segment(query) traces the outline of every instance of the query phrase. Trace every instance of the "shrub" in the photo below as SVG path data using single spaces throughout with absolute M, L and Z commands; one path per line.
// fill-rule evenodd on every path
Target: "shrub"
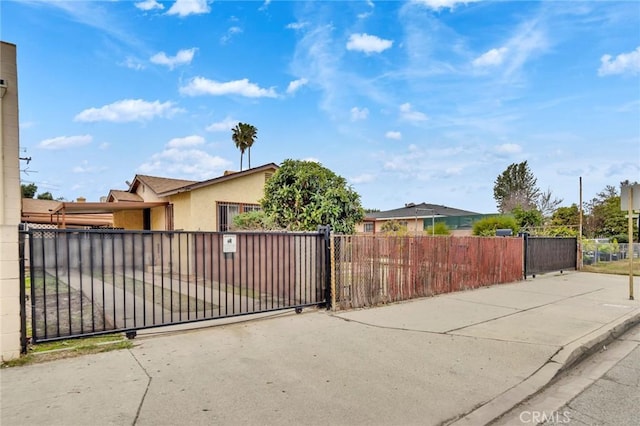
M 446 223 L 442 222 L 436 222 L 434 228 L 430 227 L 427 228 L 424 233 L 426 235 L 450 235 L 451 232 Z
M 241 213 L 233 218 L 232 230 L 256 230 L 260 231 L 269 230 L 275 230 L 279 229 L 272 217 L 268 215 L 263 211 L 249 211 L 251 212 Z
M 408 231 L 405 225 L 400 224 L 400 222 L 394 219 L 394 220 L 387 221 L 383 224 L 381 228 L 381 232 L 387 234 L 399 236 L 403 236 L 407 235 Z
M 497 215 L 484 218 L 478 221 L 473 224 L 473 235 L 480 236 L 496 236 L 496 229 L 512 229 L 514 236 L 518 233 L 519 228 L 514 217 L 503 215 Z

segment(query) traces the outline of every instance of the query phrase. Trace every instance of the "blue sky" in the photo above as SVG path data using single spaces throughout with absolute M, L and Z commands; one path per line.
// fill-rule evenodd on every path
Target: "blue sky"
M 432 203 L 485 213 L 497 211 L 492 191 L 495 179 L 509 164 L 527 160 L 541 190 L 549 189 L 567 205 L 579 202 L 579 176 L 583 178 L 585 201 L 608 185 L 618 186 L 623 179 L 640 180 L 640 2 L 494 1 L 425 0 L 419 1 L 244 1 L 14 1 L 0 1 L 0 39 L 18 45 L 21 156 L 33 158 L 28 165 L 22 161 L 22 181 L 36 183 L 40 189 L 71 200 L 81 196 L 96 202 L 111 189 L 124 189 L 136 173 L 201 180 L 239 169 L 240 155 L 231 140 L 231 129 L 239 120 L 258 127 L 258 138 L 252 150 L 252 166 L 292 159 L 314 159 L 348 180 L 367 208 L 392 209 L 414 201 Z

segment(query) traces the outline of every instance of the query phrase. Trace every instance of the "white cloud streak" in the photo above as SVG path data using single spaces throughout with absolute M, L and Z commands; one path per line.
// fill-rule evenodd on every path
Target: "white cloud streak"
M 501 47 L 492 49 L 486 52 L 474 60 L 472 64 L 477 67 L 487 67 L 501 65 L 504 61 L 505 56 L 508 51 L 508 47 Z
M 512 143 L 504 143 L 506 144 L 502 144 L 495 147 L 496 151 L 497 152 L 501 154 L 517 154 L 521 152 L 522 152 L 522 146 Z
M 419 111 L 415 111 L 410 103 L 403 103 L 400 107 L 401 118 L 407 121 L 416 122 L 425 121 L 428 119 L 427 115 Z
M 389 139 L 397 140 L 401 140 L 402 139 L 402 135 L 401 132 L 397 131 L 388 131 L 385 133 L 385 137 Z
M 125 99 L 97 108 L 91 108 L 84 110 L 75 116 L 74 121 L 81 122 L 96 122 L 103 121 L 120 123 L 151 120 L 157 117 L 166 118 L 170 118 L 176 114 L 183 111 L 182 109 L 175 107 L 173 103 L 169 101 L 161 103 L 160 101 L 149 102 L 141 99 Z
M 367 54 L 376 53 L 380 53 L 392 47 L 393 41 L 391 40 L 386 40 L 373 35 L 363 33 L 361 34 L 352 34 L 349 39 L 346 45 L 347 50 L 354 51 L 360 51 Z
M 366 108 L 362 108 L 354 107 L 350 109 L 351 116 L 351 120 L 354 121 L 365 120 L 367 119 L 369 114 L 369 110 Z
M 156 9 L 162 10 L 164 7 L 163 5 L 155 0 L 145 0 L 143 1 L 134 3 L 134 6 L 139 9 L 144 11 L 148 11 Z
M 139 166 L 138 171 L 142 173 L 168 175 L 195 180 L 205 180 L 221 174 L 223 171 L 231 166 L 231 162 L 221 157 L 212 155 L 205 150 L 195 148 L 204 144 L 204 140 L 201 136 L 195 135 L 185 137 L 172 139 L 166 144 L 164 149 L 160 152 L 153 154 L 149 160 Z
M 166 11 L 167 15 L 176 15 L 181 17 L 185 17 L 194 14 L 204 14 L 210 12 L 210 8 L 207 0 L 176 0 L 175 2 L 167 12 Z
M 213 123 L 205 128 L 206 130 L 212 132 L 231 131 L 231 129 L 237 125 L 239 121 L 227 116 L 221 121 Z
M 211 95 L 214 96 L 237 95 L 252 98 L 268 97 L 269 98 L 276 98 L 277 94 L 273 88 L 262 88 L 246 79 L 237 80 L 225 82 L 219 82 L 214 80 L 210 80 L 203 77 L 195 77 L 190 80 L 186 86 L 180 87 L 179 92 L 184 95 L 191 96 Z
M 39 148 L 51 150 L 55 150 L 78 147 L 90 144 L 93 140 L 92 136 L 87 134 L 88 135 L 67 136 L 63 136 L 42 140 L 38 145 Z
M 419 3 L 437 11 L 443 9 L 447 9 L 453 10 L 456 6 L 460 5 L 464 5 L 475 2 L 479 1 L 481 0 L 413 0 L 417 3 Z
M 198 135 L 192 135 L 187 137 L 179 138 L 174 138 L 170 140 L 167 144 L 167 148 L 178 148 L 191 147 L 205 144 L 205 141 L 203 137 Z
M 153 63 L 166 66 L 170 69 L 174 69 L 176 66 L 190 64 L 193 59 L 194 55 L 198 48 L 192 48 L 190 49 L 182 49 L 177 52 L 175 56 L 169 56 L 164 52 L 160 52 L 152 56 L 149 60 Z
M 308 80 L 306 78 L 302 78 L 300 79 L 294 80 L 290 82 L 286 90 L 287 94 L 293 94 L 299 90 L 302 87 L 308 84 Z

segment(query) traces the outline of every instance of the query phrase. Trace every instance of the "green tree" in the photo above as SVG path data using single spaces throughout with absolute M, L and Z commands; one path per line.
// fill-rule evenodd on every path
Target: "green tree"
M 280 227 L 295 231 L 315 231 L 319 225 L 330 225 L 334 232 L 351 234 L 355 232 L 355 225 L 364 219 L 364 211 L 360 202 L 360 196 L 349 186 L 344 178 L 337 175 L 330 170 L 315 162 L 288 159 L 284 161 L 280 167 L 268 181 L 265 185 L 265 194 L 261 202 L 262 208 L 267 215 L 273 218 L 276 224 Z
M 517 206 L 511 211 L 518 225 L 521 229 L 523 228 L 538 227 L 543 225 L 544 219 L 542 215 L 538 210 L 534 208 L 528 210 L 524 210 L 521 206 Z
M 45 192 L 37 195 L 37 199 L 42 200 L 52 200 L 54 199 L 52 194 L 49 192 Z
M 608 185 L 590 201 L 586 203 L 586 213 L 584 227 L 584 234 L 590 238 L 599 237 L 611 237 L 615 235 L 626 233 L 628 224 L 625 214 L 620 207 L 620 196 L 616 187 Z
M 473 235 L 480 236 L 496 236 L 496 229 L 511 229 L 514 235 L 518 234 L 519 227 L 514 217 L 505 215 L 498 215 L 494 216 L 490 216 L 476 221 L 473 225 Z
M 520 206 L 523 210 L 529 210 L 536 207 L 536 204 L 540 195 L 540 190 L 536 185 L 537 181 L 528 166 L 527 161 L 518 164 L 514 163 L 508 166 L 506 170 L 496 178 L 494 185 L 494 198 L 497 203 L 497 207 L 500 213 L 509 213 L 516 207 Z
M 37 191 L 37 186 L 33 183 L 29 183 L 31 184 L 21 184 L 22 199 L 23 198 L 34 198 L 35 195 Z
M 579 226 L 580 218 L 580 212 L 578 207 L 575 203 L 568 207 L 560 207 L 555 210 L 551 217 L 551 226 Z
M 232 139 L 236 147 L 241 151 L 240 171 L 242 171 L 243 156 L 245 151 L 248 150 L 249 161 L 249 168 L 251 168 L 251 161 L 250 156 L 251 148 L 257 138 L 257 128 L 252 125 L 245 123 L 239 122 L 232 130 Z

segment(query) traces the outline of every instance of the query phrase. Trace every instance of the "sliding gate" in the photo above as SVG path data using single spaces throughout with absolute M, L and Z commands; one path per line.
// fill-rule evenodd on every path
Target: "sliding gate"
M 129 231 L 105 230 L 35 230 L 21 231 L 21 259 L 23 263 L 23 347 L 28 337 L 34 342 L 118 332 L 134 333 L 140 329 L 280 310 L 325 304 L 328 278 L 328 232 L 308 233 L 244 233 Z

